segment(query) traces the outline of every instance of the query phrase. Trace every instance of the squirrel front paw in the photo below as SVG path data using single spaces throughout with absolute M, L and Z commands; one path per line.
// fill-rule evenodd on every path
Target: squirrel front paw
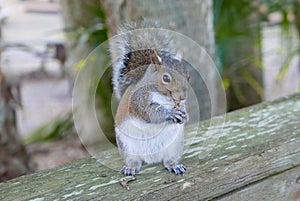
M 170 111 L 170 115 L 168 119 L 169 120 L 174 121 L 172 122 L 177 123 L 181 124 L 184 123 L 188 121 L 188 116 L 186 112 L 179 110 L 181 109 L 176 108 L 172 108 L 171 113 Z

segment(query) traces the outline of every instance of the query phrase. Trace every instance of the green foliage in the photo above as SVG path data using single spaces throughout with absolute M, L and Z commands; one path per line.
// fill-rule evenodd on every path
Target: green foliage
M 257 11 L 257 2 L 244 0 L 236 1 L 214 0 L 214 23 L 217 48 L 216 49 L 220 64 L 219 68 L 222 75 L 227 92 L 227 99 L 230 101 L 228 106 L 230 110 L 246 106 L 259 102 L 262 97 L 261 77 L 258 75 L 260 70 L 256 71 L 250 70 L 254 68 L 260 69 L 261 59 L 261 51 L 260 53 L 261 39 L 260 15 Z M 252 99 L 246 98 L 251 95 Z
M 245 0 L 238 1 L 228 0 L 214 0 L 214 22 L 217 48 L 216 48 L 220 66 L 219 68 L 222 75 L 227 93 L 230 97 L 229 100 L 237 99 L 235 108 L 247 106 L 247 92 L 250 90 L 254 90 L 258 97 L 263 97 L 263 88 L 261 80 L 253 72 L 263 71 L 261 47 L 261 26 L 280 26 L 282 31 L 282 37 L 283 45 L 287 51 L 285 60 L 278 75 L 278 79 L 283 79 L 289 68 L 291 62 L 294 57 L 299 54 L 299 44 L 295 45 L 295 41 L 292 37 L 294 27 L 297 27 L 298 35 L 300 40 L 300 2 L 297 0 L 257 0 L 253 1 Z M 270 16 L 278 16 L 275 20 L 270 21 Z M 249 90 L 247 90 L 239 85 L 249 86 Z M 253 71 L 250 69 L 258 69 Z M 291 48 L 293 46 L 296 48 Z
M 88 23 L 83 27 L 79 27 L 75 30 L 76 40 L 75 47 L 78 46 L 85 45 L 93 49 L 95 48 L 108 39 L 108 30 L 105 24 L 106 22 L 106 17 L 103 9 L 100 4 L 96 6 L 91 4 L 86 3 L 84 8 L 88 11 L 92 19 L 90 23 Z M 108 138 L 113 141 L 114 140 L 113 129 L 113 119 L 111 109 L 112 88 L 111 79 L 111 71 L 107 70 L 104 74 L 97 85 L 96 97 L 89 97 L 91 98 L 95 98 L 95 103 L 96 111 L 99 123 L 102 130 L 105 134 L 109 134 Z M 101 66 L 106 67 L 107 61 L 102 56 L 100 60 L 100 56 L 96 54 L 108 54 L 101 52 L 96 51 L 89 55 L 89 63 L 84 59 L 80 60 L 77 65 L 75 65 L 78 70 L 92 64 L 97 66 Z
M 87 0 L 83 5 L 83 9 L 84 9 L 88 12 L 92 19 L 91 19 L 89 23 L 79 26 L 73 27 L 69 27 L 65 28 L 65 31 L 69 37 L 74 39 L 75 42 L 74 45 L 75 48 L 82 45 L 87 45 L 91 46 L 92 49 L 96 47 L 103 42 L 107 40 L 108 36 L 107 35 L 107 28 L 105 24 L 106 18 L 105 14 L 102 8 L 100 3 L 95 6 L 94 4 L 90 4 Z
M 279 80 L 279 81 L 284 79 L 289 69 L 290 65 L 292 61 L 295 56 L 299 55 L 299 46 L 296 50 L 290 51 L 288 55 L 286 57 L 284 61 L 282 66 L 281 67 L 278 75 L 277 76 L 277 80 Z
M 73 120 L 71 111 L 69 111 L 69 112 L 61 114 L 56 117 L 49 122 L 37 129 L 35 131 L 24 138 L 23 141 L 26 144 L 49 141 L 57 139 L 61 139 L 65 134 L 70 132 L 72 129 L 74 125 L 73 124 Z
M 95 48 L 103 42 L 107 40 L 107 29 L 105 23 L 106 18 L 100 3 L 95 4 L 95 2 L 89 1 L 85 1 L 82 8 L 92 16 L 90 22 L 83 25 L 79 25 L 74 27 L 68 27 L 64 28 L 66 35 L 71 41 L 75 41 L 73 44 L 75 48 L 82 46 L 88 46 L 91 50 Z M 73 132 L 74 128 L 74 124 L 72 116 L 72 112 L 71 111 L 67 113 L 59 115 L 47 123 L 36 130 L 31 134 L 23 139 L 24 143 L 28 144 L 29 143 L 48 141 L 62 138 L 65 134 L 69 132 Z M 109 119 L 111 119 L 111 113 L 107 112 L 107 108 L 110 108 L 110 96 L 112 92 L 112 87 L 106 87 L 111 85 L 110 82 L 109 76 L 106 76 L 107 79 L 105 80 L 106 84 L 102 84 L 97 91 L 96 98 L 97 103 L 101 102 L 101 107 L 105 112 Z M 82 58 L 75 66 L 75 70 L 79 70 L 87 66 L 86 60 Z M 112 122 L 106 127 L 112 128 Z M 96 106 L 99 107 L 98 103 Z
M 263 2 L 266 7 L 265 15 L 268 16 L 272 14 L 276 13 L 281 16 L 279 21 L 277 21 L 275 25 L 280 26 L 282 31 L 281 39 L 285 42 L 282 44 L 287 52 L 283 52 L 286 56 L 280 69 L 277 79 L 280 80 L 284 79 L 289 69 L 291 63 L 294 58 L 299 55 L 300 51 L 300 42 L 299 44 L 300 36 L 300 0 L 264 0 Z M 293 36 L 295 29 L 298 35 L 298 43 L 295 44 L 295 39 Z M 273 25 L 275 24 L 270 24 Z

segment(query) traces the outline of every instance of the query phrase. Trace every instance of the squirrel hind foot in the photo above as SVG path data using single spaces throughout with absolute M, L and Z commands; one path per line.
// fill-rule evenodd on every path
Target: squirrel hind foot
M 171 164 L 169 165 L 164 166 L 166 167 L 166 169 L 170 172 L 168 173 L 172 173 L 172 172 L 176 174 L 176 175 L 180 175 L 185 173 L 187 169 L 186 168 L 183 164 Z
M 135 167 L 129 167 L 125 166 L 121 169 L 121 173 L 125 175 L 123 176 L 135 176 L 135 174 L 139 172 L 139 168 Z

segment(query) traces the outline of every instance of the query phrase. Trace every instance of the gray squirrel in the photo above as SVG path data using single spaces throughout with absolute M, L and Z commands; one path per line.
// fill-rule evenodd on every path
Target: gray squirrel
M 174 172 L 176 175 L 185 173 L 186 169 L 184 165 L 178 163 L 183 152 L 184 138 L 184 125 L 188 120 L 188 115 L 185 108 L 185 102 L 187 98 L 189 74 L 186 68 L 182 63 L 182 54 L 180 51 L 174 52 L 172 42 L 172 37 L 163 30 L 156 27 L 152 28 L 140 24 L 132 23 L 126 25 L 119 30 L 118 34 L 110 40 L 110 52 L 113 62 L 113 80 L 114 90 L 118 99 L 120 100 L 115 119 L 115 127 L 116 139 L 119 151 L 125 163 L 121 171 L 125 176 L 133 176 L 138 173 L 143 163 L 151 164 L 162 162 L 169 172 Z

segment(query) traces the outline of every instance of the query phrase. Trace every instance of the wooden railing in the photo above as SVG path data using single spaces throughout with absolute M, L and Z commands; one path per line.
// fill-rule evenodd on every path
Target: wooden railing
M 91 158 L 81 160 L 56 168 L 25 176 L 0 184 L 0 200 L 10 201 L 23 200 L 32 200 L 37 201 L 52 200 L 131 200 L 135 199 L 148 200 L 208 200 L 212 199 L 225 201 L 238 200 L 300 200 L 300 93 L 277 101 L 264 103 L 230 113 L 226 115 L 226 121 L 222 124 L 209 127 L 211 122 L 202 122 L 198 125 L 189 125 L 186 130 L 186 148 L 182 161 L 188 169 L 186 174 L 177 176 L 169 173 L 159 165 L 146 166 L 142 168 L 152 170 L 145 173 L 141 173 L 137 175 L 135 180 L 128 183 L 130 189 L 128 190 L 119 183 L 123 176 L 117 171 L 111 169 Z M 219 128 L 214 135 L 207 135 L 207 131 Z M 220 117 L 212 118 L 212 122 L 221 122 Z M 195 127 L 201 128 L 195 133 Z M 114 160 L 108 156 L 106 160 Z M 219 129 L 223 128 L 222 133 Z

